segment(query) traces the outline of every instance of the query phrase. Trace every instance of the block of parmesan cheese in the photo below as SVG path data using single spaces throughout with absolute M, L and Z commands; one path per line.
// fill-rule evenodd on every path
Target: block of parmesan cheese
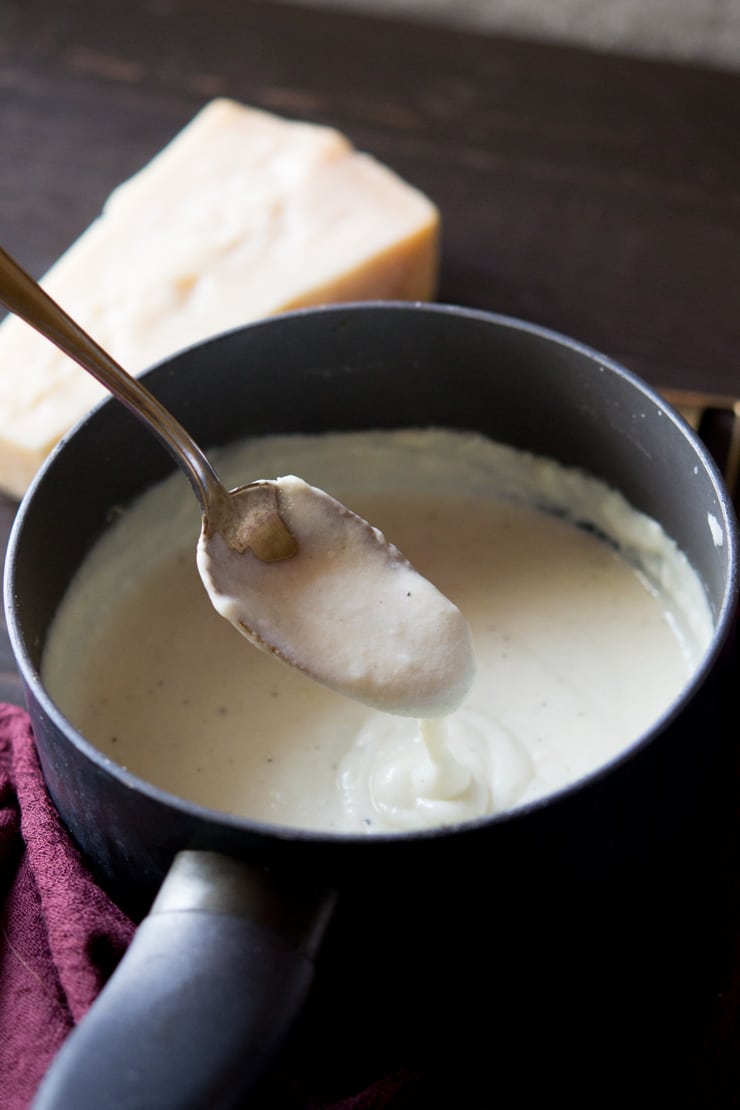
M 82 326 L 128 370 L 136 374 L 165 357 L 207 337 L 276 312 L 330 302 L 376 299 L 431 299 L 436 291 L 439 244 L 439 215 L 433 203 L 332 128 L 291 121 L 223 99 L 211 101 L 146 167 L 111 193 L 101 214 L 42 279 L 42 284 Z M 14 316 L 0 324 L 0 489 L 20 497 L 51 448 L 105 392 L 89 375 Z

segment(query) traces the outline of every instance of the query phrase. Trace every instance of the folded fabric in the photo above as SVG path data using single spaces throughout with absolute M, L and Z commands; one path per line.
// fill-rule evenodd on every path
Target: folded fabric
M 135 926 L 98 887 L 84 867 L 45 790 L 27 715 L 18 708 L 0 705 L 0 880 L 4 901 L 1 917 L 0 978 L 0 1082 L 5 1110 L 21 1110 L 28 1105 L 43 1074 L 68 1032 L 84 1015 L 125 950 Z
M 40 1081 L 64 1039 L 85 1014 L 126 949 L 136 926 L 95 883 L 70 839 L 46 791 L 27 714 L 19 708 L 0 704 L 0 1041 L 0 1103 L 4 1110 L 27 1110 Z M 426 1082 L 417 1073 L 400 1069 L 341 1097 L 328 1099 L 306 1089 L 299 1070 L 287 1068 L 277 1075 L 258 1106 L 287 1110 L 370 1110 L 391 1107 L 395 1110 L 431 1105 Z

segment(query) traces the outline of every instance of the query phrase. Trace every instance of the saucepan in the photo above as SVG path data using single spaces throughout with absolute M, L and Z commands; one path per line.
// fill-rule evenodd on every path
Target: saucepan
M 98 1000 L 59 1053 L 38 1096 L 37 1107 L 216 1107 L 237 1105 L 261 1082 L 310 992 L 315 963 L 333 915 L 345 902 L 363 908 L 365 937 L 389 924 L 423 909 L 423 931 L 435 944 L 436 910 L 443 900 L 462 918 L 477 913 L 476 897 L 524 872 L 530 882 L 564 868 L 588 872 L 621 865 L 690 818 L 719 758 L 720 731 L 714 727 L 737 603 L 737 533 L 731 503 L 713 459 L 695 434 L 653 389 L 608 358 L 568 338 L 531 324 L 480 311 L 442 305 L 362 304 L 303 310 L 252 324 L 181 353 L 146 373 L 146 384 L 206 448 L 261 434 L 435 426 L 477 430 L 492 438 L 584 469 L 616 488 L 640 510 L 657 519 L 688 556 L 706 589 L 716 630 L 698 672 L 652 729 L 606 766 L 537 803 L 459 827 L 374 836 L 345 836 L 275 827 L 199 807 L 142 781 L 101 753 L 65 718 L 44 687 L 40 670 L 48 628 L 66 588 L 88 549 L 120 509 L 173 468 L 170 458 L 127 411 L 110 399 L 87 416 L 48 459 L 20 507 L 9 548 L 6 573 L 7 620 L 50 796 L 98 880 L 141 923 L 131 947 Z

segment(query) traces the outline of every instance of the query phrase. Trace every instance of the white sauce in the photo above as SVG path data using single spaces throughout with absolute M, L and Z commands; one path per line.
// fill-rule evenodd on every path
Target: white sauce
M 384 832 L 466 821 L 523 804 L 577 779 L 610 760 L 650 727 L 681 691 L 701 659 L 713 631 L 703 588 L 682 554 L 656 524 L 630 508 L 620 495 L 582 474 L 468 434 L 434 431 L 273 438 L 244 444 L 217 461 L 226 481 L 292 470 L 336 497 L 384 531 L 427 579 L 460 608 L 472 626 L 477 666 L 475 681 L 460 708 L 446 719 L 424 723 L 380 712 L 322 687 L 269 655 L 252 649 L 213 610 L 198 578 L 191 548 L 199 523 L 191 492 L 179 475 L 143 497 L 100 542 L 80 572 L 57 616 L 44 659 L 44 679 L 63 712 L 105 753 L 143 778 L 201 804 L 268 822 L 345 832 Z M 571 521 L 583 522 L 614 540 L 620 551 Z
M 475 672 L 470 629 L 460 610 L 415 570 L 394 545 L 387 543 L 383 534 L 327 494 L 293 475 L 274 480 L 280 519 L 297 545 L 297 553 L 289 558 L 266 562 L 248 549 L 235 551 L 220 533 L 201 532 L 197 550 L 197 567 L 215 609 L 257 646 L 271 651 L 337 692 L 387 712 L 416 717 L 444 716 L 457 708 L 470 687 Z

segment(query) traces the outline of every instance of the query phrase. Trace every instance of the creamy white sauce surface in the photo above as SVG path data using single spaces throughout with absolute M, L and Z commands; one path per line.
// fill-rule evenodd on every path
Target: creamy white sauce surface
M 698 665 L 713 633 L 705 592 L 684 557 L 656 523 L 631 509 L 621 496 L 590 477 L 466 433 L 409 431 L 272 438 L 245 443 L 217 460 L 220 473 L 234 484 L 256 477 L 291 471 L 327 491 L 379 528 L 470 621 L 477 663 L 475 678 L 460 707 L 448 717 L 425 722 L 386 713 L 343 697 L 249 645 L 214 611 L 198 577 L 192 548 L 200 524 L 191 492 L 179 474 L 147 494 L 105 536 L 83 566 L 57 615 L 42 667 L 49 691 L 72 722 L 112 759 L 166 790 L 211 807 L 273 823 L 340 832 L 384 832 L 463 822 L 524 804 L 581 777 L 614 757 L 649 728 L 680 692 Z
M 293 475 L 274 480 L 280 519 L 296 543 L 297 552 L 289 558 L 266 562 L 249 549 L 235 550 L 220 533 L 202 530 L 197 549 L 197 567 L 215 609 L 260 648 L 271 651 L 337 692 L 384 711 L 415 717 L 436 717 L 456 710 L 473 681 L 474 664 L 470 629 L 460 610 L 423 577 L 382 533 L 323 491 Z

